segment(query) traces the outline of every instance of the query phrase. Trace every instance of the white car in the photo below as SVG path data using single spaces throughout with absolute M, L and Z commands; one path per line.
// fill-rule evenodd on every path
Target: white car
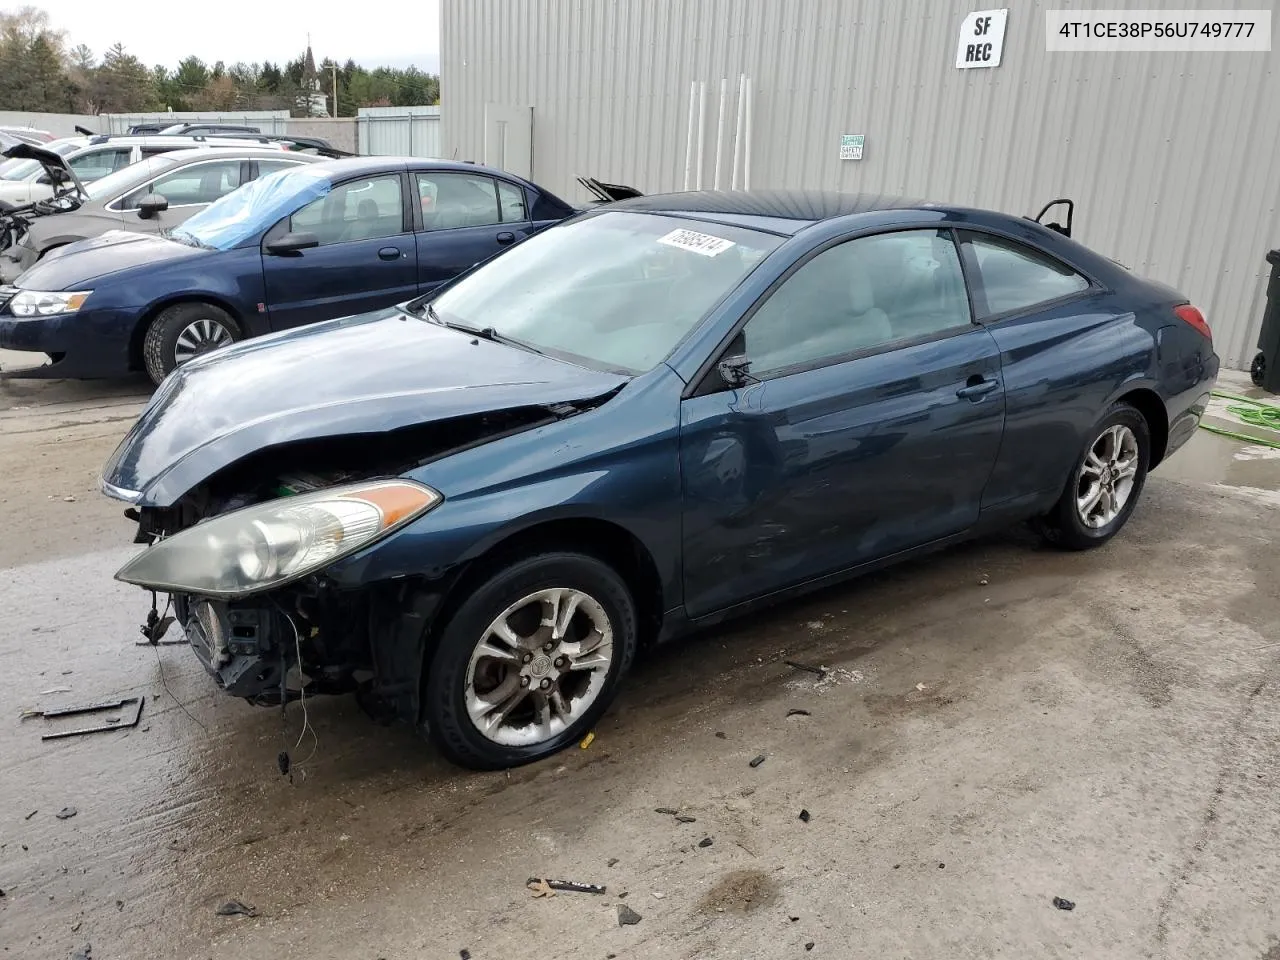
M 170 151 L 200 147 L 278 148 L 287 151 L 287 144 L 260 138 L 249 138 L 174 136 L 102 136 L 62 138 L 42 146 L 66 158 L 68 165 L 84 185 L 145 158 Z M 29 159 L 0 163 L 0 209 L 24 205 L 53 196 L 53 186 L 46 171 L 38 160 Z

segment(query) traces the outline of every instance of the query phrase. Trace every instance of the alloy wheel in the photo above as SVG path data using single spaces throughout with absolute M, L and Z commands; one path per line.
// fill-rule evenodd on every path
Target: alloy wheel
M 553 739 L 582 718 L 603 690 L 613 661 L 613 627 L 601 603 L 583 591 L 567 588 L 548 588 L 532 593 L 508 607 L 490 623 L 471 654 L 464 679 L 466 713 L 480 735 L 503 746 L 533 746 Z
M 1139 464 L 1139 447 L 1137 437 L 1129 427 L 1122 424 L 1114 424 L 1103 431 L 1091 447 L 1080 470 L 1076 493 L 1076 505 L 1080 521 L 1089 529 L 1101 529 L 1114 521 L 1123 511 L 1133 492 Z
M 181 332 L 176 341 L 174 354 L 176 363 L 180 365 L 204 353 L 234 343 L 234 338 L 229 330 L 216 320 L 203 317 L 190 323 Z

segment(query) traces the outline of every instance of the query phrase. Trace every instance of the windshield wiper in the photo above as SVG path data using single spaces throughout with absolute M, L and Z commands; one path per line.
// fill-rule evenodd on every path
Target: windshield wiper
M 441 317 L 429 301 L 422 306 L 426 316 L 434 322 L 442 326 L 479 338 L 493 342 L 516 347 L 540 355 L 546 355 L 544 351 L 522 340 L 499 333 L 494 327 L 479 327 L 452 320 L 446 320 Z

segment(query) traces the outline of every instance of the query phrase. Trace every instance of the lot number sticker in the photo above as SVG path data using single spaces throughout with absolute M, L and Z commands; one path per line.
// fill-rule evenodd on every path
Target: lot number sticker
M 658 239 L 659 243 L 682 249 L 705 256 L 713 257 L 733 247 L 733 242 L 717 237 L 686 229 L 678 229 Z
M 970 13 L 962 23 L 957 50 L 956 67 L 962 69 L 995 67 L 1000 64 L 1008 14 L 1008 9 L 997 9 Z

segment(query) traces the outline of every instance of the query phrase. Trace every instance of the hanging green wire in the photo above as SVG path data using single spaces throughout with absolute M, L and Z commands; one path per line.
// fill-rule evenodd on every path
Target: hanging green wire
M 1212 395 L 1219 398 L 1238 402 L 1227 407 L 1227 411 L 1249 425 L 1280 433 L 1280 408 L 1255 399 L 1215 390 Z M 1213 433 L 1230 438 L 1254 444 L 1280 449 L 1280 440 L 1271 440 L 1249 435 L 1207 424 L 1202 419 L 1201 428 Z

